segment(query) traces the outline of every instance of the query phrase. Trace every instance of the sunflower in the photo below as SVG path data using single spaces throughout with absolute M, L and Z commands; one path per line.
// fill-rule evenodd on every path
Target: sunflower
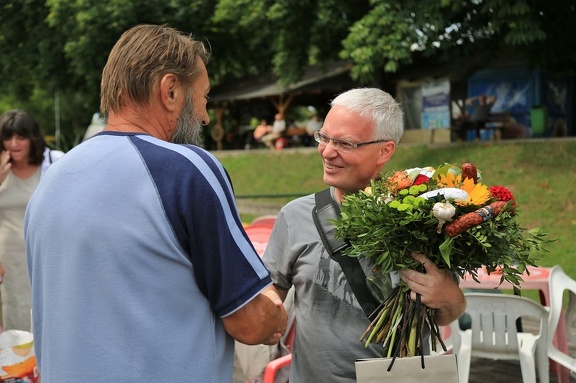
M 488 190 L 487 186 L 480 183 L 474 183 L 474 180 L 467 177 L 459 188 L 467 192 L 469 196 L 467 200 L 461 201 L 457 201 L 458 204 L 463 205 L 474 205 L 481 206 L 485 203 L 490 199 L 490 194 Z
M 455 174 L 451 172 L 446 173 L 448 174 L 438 174 L 438 176 L 437 183 L 439 187 L 454 188 L 460 188 L 460 187 L 462 183 L 462 178 L 461 174 Z

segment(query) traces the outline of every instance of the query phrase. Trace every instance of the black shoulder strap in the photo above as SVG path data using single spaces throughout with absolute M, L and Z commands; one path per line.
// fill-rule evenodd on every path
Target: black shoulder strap
M 349 246 L 347 242 L 334 236 L 335 227 L 331 219 L 337 218 L 340 213 L 340 209 L 337 203 L 333 203 L 329 188 L 315 194 L 316 205 L 312 213 L 313 218 L 323 243 L 329 254 L 333 260 L 339 263 L 345 275 L 347 281 L 368 318 L 370 319 L 378 307 L 379 303 L 370 292 L 365 282 L 366 276 L 359 262 L 358 258 L 354 257 L 345 256 L 341 254 L 342 250 Z

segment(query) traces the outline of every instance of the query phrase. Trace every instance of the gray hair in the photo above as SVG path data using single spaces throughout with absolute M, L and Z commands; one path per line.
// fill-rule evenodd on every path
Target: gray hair
M 166 25 L 152 25 L 143 24 L 134 27 L 123 33 L 110 52 L 107 62 L 103 70 L 101 82 L 101 112 L 104 117 L 108 117 L 110 111 L 119 112 L 126 104 L 130 100 L 142 105 L 149 105 L 155 82 L 162 78 L 166 73 L 172 73 L 186 86 L 191 86 L 201 74 L 200 60 L 206 65 L 210 54 L 202 42 L 196 40 L 190 35 L 186 35 L 179 31 Z
M 393 141 L 398 144 L 403 134 L 404 126 L 404 121 L 403 112 L 398 102 L 389 93 L 377 88 L 355 88 L 340 94 L 331 102 L 331 106 L 339 105 L 347 108 L 359 114 L 363 117 L 371 119 L 374 123 L 374 140 L 386 140 Z

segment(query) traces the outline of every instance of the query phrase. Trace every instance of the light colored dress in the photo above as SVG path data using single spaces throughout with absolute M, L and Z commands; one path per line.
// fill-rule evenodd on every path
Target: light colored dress
M 41 169 L 40 166 L 32 176 L 25 179 L 19 178 L 10 171 L 0 186 L 0 260 L 5 270 L 4 279 L 0 289 L 2 305 L 2 326 L 4 330 L 11 329 L 30 331 L 30 317 L 31 303 L 30 284 L 28 276 L 23 227 L 25 208 L 32 194 L 40 181 Z

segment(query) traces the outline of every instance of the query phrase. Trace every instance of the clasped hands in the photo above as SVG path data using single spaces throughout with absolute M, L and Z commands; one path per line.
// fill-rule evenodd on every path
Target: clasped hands
M 262 343 L 268 345 L 274 345 L 278 343 L 286 331 L 287 325 L 287 313 L 283 305 L 283 301 L 274 289 L 268 289 L 261 293 L 270 299 L 279 310 L 279 319 L 276 331 L 274 333 L 272 336 Z

